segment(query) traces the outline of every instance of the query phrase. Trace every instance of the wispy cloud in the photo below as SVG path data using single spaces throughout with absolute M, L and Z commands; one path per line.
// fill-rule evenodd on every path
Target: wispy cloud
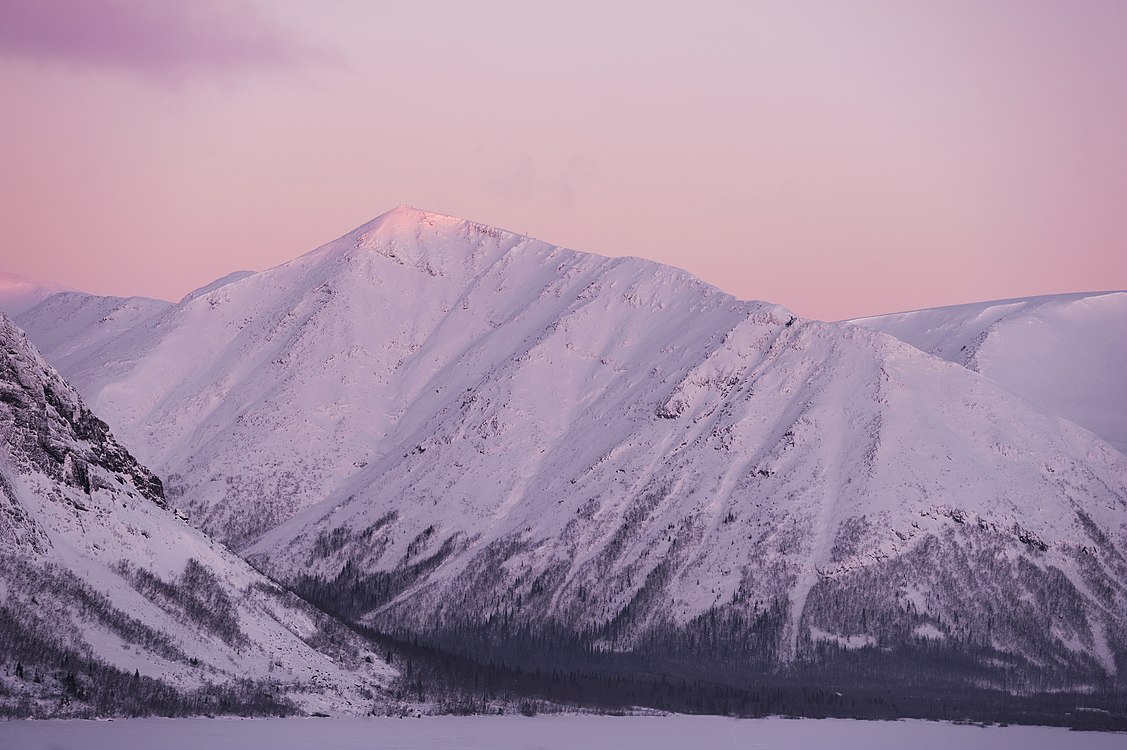
M 83 69 L 116 69 L 157 81 L 174 82 L 200 75 L 221 75 L 253 69 L 292 67 L 322 57 L 324 53 L 294 37 L 249 3 L 209 0 L 6 0 L 0 6 L 0 56 L 43 62 L 66 63 Z
M 493 173 L 488 181 L 488 186 L 493 193 L 509 200 L 515 200 L 546 195 L 558 206 L 567 208 L 574 204 L 578 195 L 583 192 L 598 175 L 599 171 L 595 162 L 586 156 L 577 154 L 573 155 L 555 169 L 541 169 L 526 152 L 520 151 L 498 161 Z

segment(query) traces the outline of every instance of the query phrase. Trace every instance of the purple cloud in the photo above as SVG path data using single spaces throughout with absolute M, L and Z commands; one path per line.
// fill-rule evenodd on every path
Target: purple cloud
M 285 33 L 255 8 L 245 3 L 206 0 L 6 0 L 0 6 L 0 56 L 69 63 L 80 67 L 124 70 L 155 78 L 178 80 L 201 73 L 221 73 L 254 68 L 288 67 L 318 57 L 319 52 Z

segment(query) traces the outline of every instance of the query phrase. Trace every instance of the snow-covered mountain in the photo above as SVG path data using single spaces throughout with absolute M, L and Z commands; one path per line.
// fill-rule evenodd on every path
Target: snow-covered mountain
M 1091 685 L 1127 668 L 1127 458 L 1094 435 L 1029 403 L 984 376 L 863 327 L 801 320 L 775 304 L 740 301 L 676 269 L 633 258 L 612 259 L 576 252 L 487 226 L 403 207 L 287 264 L 203 291 L 111 335 L 91 331 L 44 349 L 138 456 L 168 479 L 170 502 L 319 603 L 352 618 L 449 640 L 498 627 L 581 635 L 588 649 L 660 649 L 747 671 L 752 664 L 820 662 L 850 653 L 910 681 L 913 655 L 928 655 L 973 684 L 1017 688 Z M 21 321 L 37 341 L 50 325 L 42 306 Z
M 194 529 L 167 508 L 161 481 L 133 459 L 4 314 L 0 314 L 0 655 L 6 670 L 0 681 L 0 715 L 19 715 L 139 712 L 182 713 L 279 710 L 289 701 L 310 710 L 364 713 L 372 707 L 373 691 L 387 683 L 393 672 L 345 628 L 253 570 L 243 560 Z
M 10 316 L 14 316 L 34 306 L 51 295 L 63 291 L 72 291 L 67 287 L 54 283 L 46 282 L 12 273 L 0 272 L 0 310 Z
M 1127 454 L 1127 291 L 1053 295 L 952 306 L 857 319 L 852 322 L 892 335 L 927 352 L 982 373 L 1043 410 L 1065 418 L 1093 432 Z
M 119 371 L 115 366 L 113 348 L 118 338 L 126 332 L 136 331 L 146 322 L 173 307 L 173 303 L 142 297 L 128 298 L 92 295 L 81 292 L 63 292 L 52 296 L 12 319 L 24 330 L 33 333 L 36 347 L 60 371 L 68 370 L 73 359 L 81 362 L 94 350 L 104 359 L 103 367 L 109 371 L 103 376 L 109 378 Z

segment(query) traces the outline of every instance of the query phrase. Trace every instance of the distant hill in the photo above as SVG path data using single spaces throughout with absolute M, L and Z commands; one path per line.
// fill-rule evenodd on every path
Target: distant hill
M 1053 295 L 969 304 L 863 318 L 852 322 L 892 335 L 924 351 L 980 372 L 1043 410 L 1066 418 L 1098 435 L 1122 452 L 1127 453 L 1127 291 L 1113 291 Z
M 73 291 L 69 287 L 49 282 L 45 282 L 16 274 L 0 272 L 0 311 L 14 317 L 37 304 L 52 294 L 63 291 Z

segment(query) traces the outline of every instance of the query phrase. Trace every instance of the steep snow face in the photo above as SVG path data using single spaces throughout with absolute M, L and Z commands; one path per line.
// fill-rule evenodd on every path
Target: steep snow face
M 5 679 L 5 701 L 51 693 L 53 679 L 33 684 L 30 676 L 83 671 L 73 658 L 89 659 L 131 675 L 136 671 L 183 692 L 199 689 L 206 684 L 267 679 L 307 709 L 362 713 L 371 707 L 370 690 L 387 682 L 391 670 L 371 654 L 343 628 L 251 569 L 246 563 L 166 510 L 161 482 L 133 459 L 6 317 L 0 314 L 0 592 L 1 657 L 9 667 L 20 659 L 27 669 L 24 679 Z M 95 692 L 106 671 L 80 673 L 67 698 Z M 57 710 L 53 701 L 42 710 Z
M 1044 410 L 1063 417 L 1093 432 L 1121 451 L 1127 453 L 1127 291 L 1055 295 L 954 306 L 864 318 L 851 322 L 890 334 L 929 353 L 976 370 Z
M 382 623 L 456 629 L 502 617 L 533 624 L 551 621 L 630 643 L 659 627 L 684 627 L 713 610 L 752 616 L 770 602 L 783 601 L 787 612 L 777 646 L 785 656 L 811 652 L 819 641 L 889 646 L 900 636 L 863 624 L 860 609 L 886 607 L 903 619 L 897 630 L 921 629 L 955 640 L 974 622 L 1002 650 L 1025 655 L 1074 644 L 1076 653 L 1113 671 L 1124 656 L 1124 532 L 1127 528 L 1127 462 L 1107 445 L 1071 424 L 1037 411 L 982 377 L 862 328 L 799 321 L 780 311 L 728 303 L 696 329 L 692 317 L 644 328 L 555 325 L 489 369 L 471 386 L 401 419 L 389 437 L 390 449 L 324 503 L 271 532 L 248 552 L 291 581 L 313 572 L 330 582 L 346 568 L 382 572 L 385 595 L 372 597 L 368 616 Z M 1036 643 L 1027 635 L 1027 608 L 1049 611 L 1058 595 L 1075 604 L 1075 613 Z M 905 615 L 913 591 L 923 598 Z M 455 370 L 474 369 L 468 357 Z
M 0 310 L 10 316 L 14 316 L 34 306 L 51 295 L 63 291 L 71 291 L 67 286 L 46 282 L 15 274 L 0 272 Z
M 190 509 L 194 522 L 237 545 L 261 565 L 352 617 L 426 632 L 457 631 L 498 621 L 560 626 L 600 637 L 599 649 L 636 646 L 655 633 L 748 622 L 748 631 L 724 636 L 763 660 L 818 655 L 826 646 L 887 648 L 940 642 L 993 655 L 993 668 L 1037 663 L 1056 687 L 1127 666 L 1127 458 L 1088 432 L 1038 409 L 983 376 L 856 325 L 804 322 L 778 306 L 737 300 L 679 270 L 632 258 L 611 259 L 571 251 L 474 223 L 401 207 L 298 259 L 190 298 L 116 337 L 112 356 L 95 347 L 66 361 L 66 372 L 144 460 L 166 476 L 170 504 Z

